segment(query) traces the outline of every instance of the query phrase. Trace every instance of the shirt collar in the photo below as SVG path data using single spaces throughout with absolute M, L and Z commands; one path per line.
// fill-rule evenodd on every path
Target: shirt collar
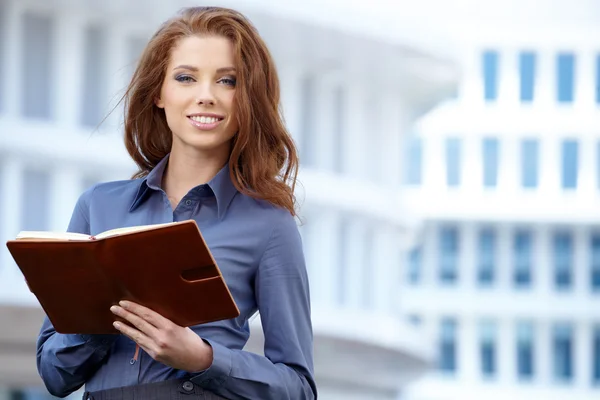
M 211 189 L 216 199 L 219 219 L 223 218 L 231 202 L 237 191 L 230 177 L 229 166 L 227 163 L 206 185 Z M 169 154 L 167 154 L 150 172 L 146 177 L 142 178 L 136 194 L 130 207 L 130 212 L 136 209 L 148 196 L 150 189 L 157 190 L 162 190 L 162 178 L 168 162 Z

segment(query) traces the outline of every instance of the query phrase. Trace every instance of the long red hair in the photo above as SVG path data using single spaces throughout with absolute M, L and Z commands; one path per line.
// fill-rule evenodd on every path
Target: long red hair
M 180 39 L 194 35 L 219 35 L 227 38 L 233 42 L 237 83 L 234 101 L 238 118 L 239 130 L 233 139 L 229 162 L 229 170 L 233 183 L 240 192 L 287 209 L 292 215 L 296 215 L 294 191 L 298 169 L 298 157 L 294 142 L 284 124 L 280 109 L 280 92 L 278 75 L 270 52 L 253 25 L 240 13 L 231 9 L 216 7 L 194 7 L 184 9 L 171 19 L 165 22 L 149 41 L 143 53 L 124 96 L 125 104 L 124 132 L 127 151 L 140 169 L 132 178 L 139 178 L 148 174 L 171 150 L 172 134 L 167 123 L 164 110 L 155 105 L 154 100 L 159 97 L 171 51 Z

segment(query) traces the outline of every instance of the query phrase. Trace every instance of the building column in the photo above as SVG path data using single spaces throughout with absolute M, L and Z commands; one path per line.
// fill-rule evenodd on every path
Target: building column
M 579 323 L 577 322 L 573 324 L 573 347 L 572 358 L 573 366 L 574 386 L 583 391 L 589 390 L 592 381 L 593 373 L 593 347 L 592 343 L 593 339 L 593 323 L 584 320 L 584 323 Z
M 337 294 L 339 274 L 340 258 L 338 253 L 340 236 L 339 231 L 340 216 L 332 210 L 323 210 L 311 214 L 311 219 L 306 221 L 308 253 L 307 263 L 309 263 L 311 294 L 314 303 L 327 308 L 335 306 L 337 298 Z
M 363 290 L 364 281 L 363 272 L 365 268 L 364 264 L 366 259 L 365 249 L 366 229 L 366 224 L 360 219 L 354 218 L 348 221 L 347 230 L 347 246 L 345 258 L 347 263 L 346 270 L 347 275 L 345 279 L 346 283 L 346 307 L 354 309 L 359 309 L 363 308 Z
M 56 13 L 55 33 L 56 53 L 54 71 L 59 71 L 56 75 L 56 82 L 54 86 L 53 114 L 60 125 L 69 127 L 80 126 L 81 114 L 81 99 L 84 94 L 81 92 L 82 88 L 84 69 L 84 54 L 85 26 L 86 20 L 81 14 L 74 12 Z
M 413 132 L 410 132 L 410 118 L 407 108 L 399 94 L 395 92 L 389 92 L 385 94 L 380 106 L 380 111 L 377 118 L 382 121 L 381 128 L 381 134 L 383 138 L 378 144 L 381 155 L 379 159 L 372 160 L 372 162 L 378 163 L 378 170 L 379 182 L 391 191 L 396 192 L 403 182 L 404 170 L 406 163 L 407 152 L 405 150 L 406 138 Z
M 343 150 L 342 170 L 352 178 L 369 180 L 366 154 L 365 150 L 368 146 L 369 135 L 368 135 L 365 98 L 366 95 L 363 90 L 355 85 L 348 85 L 345 87 L 346 98 L 344 104 L 344 110 L 345 126 L 347 130 L 346 140 L 341 143 Z
M 587 135 L 578 137 L 578 169 L 577 186 L 576 190 L 582 199 L 588 199 L 595 203 L 594 199 L 599 188 L 598 182 L 600 177 L 597 176 L 598 166 L 598 155 L 599 143 L 597 135 Z
M 552 323 L 545 319 L 540 319 L 534 326 L 534 366 L 534 380 L 537 385 L 542 386 L 549 386 L 552 382 L 553 367 L 552 338 Z
M 590 82 L 595 82 L 597 74 L 596 63 L 597 51 L 584 48 L 575 48 L 574 53 L 576 56 L 574 76 L 574 106 L 578 109 L 593 112 L 596 108 L 596 95 L 597 85 L 590 84 Z
M 519 54 L 515 49 L 507 48 L 503 46 L 500 54 L 499 54 L 498 77 L 498 104 L 502 107 L 514 107 L 520 99 L 520 87 Z
M 22 196 L 23 166 L 19 160 L 13 157 L 6 157 L 0 167 L 0 222 L 0 242 L 4 243 L 8 240 L 14 239 L 21 229 L 21 225 L 22 205 L 23 201 Z M 14 296 L 15 282 L 21 282 L 22 278 L 9 251 L 4 247 L 0 253 L 0 300 L 6 294 L 6 301 L 14 301 Z
M 373 262 L 370 269 L 373 275 L 373 279 L 369 281 L 373 286 L 369 291 L 373 296 L 373 301 L 374 309 L 378 312 L 391 314 L 396 310 L 396 306 L 395 302 L 396 298 L 395 293 L 398 289 L 400 285 L 401 279 L 399 239 L 396 229 L 392 226 L 378 226 L 375 231 L 373 242 Z
M 281 94 L 281 107 L 285 122 L 287 128 L 294 140 L 298 151 L 302 148 L 302 139 L 301 135 L 302 123 L 301 96 L 302 72 L 299 68 L 287 65 L 279 70 Z
M 504 225 L 496 225 L 496 258 L 494 287 L 501 292 L 511 292 L 514 286 L 513 282 L 514 264 L 513 260 L 514 254 L 513 244 L 514 236 L 514 228 Z
M 341 143 L 337 142 L 335 133 L 336 114 L 335 105 L 336 87 L 335 80 L 329 79 L 330 78 L 327 74 L 323 77 L 315 77 L 314 82 L 313 98 L 309 100 L 315 104 L 312 106 L 313 114 L 309 117 L 314 118 L 312 126 L 316 130 L 312 134 L 318 139 L 311 143 L 312 147 L 308 150 L 311 152 L 310 159 L 314 161 L 314 167 L 320 170 L 324 170 L 329 172 L 333 172 L 335 168 L 336 153 L 339 155 Z
M 513 193 L 521 189 L 521 173 L 520 166 L 522 165 L 521 156 L 521 149 L 520 145 L 522 137 L 507 136 L 503 137 L 499 137 L 498 171 L 497 184 L 497 188 L 496 189 L 498 193 Z M 480 183 L 483 184 L 483 178 Z
M 536 72 L 534 84 L 534 104 L 539 107 L 554 109 L 557 103 L 557 86 L 556 63 L 556 53 L 554 49 L 541 47 L 537 49 L 536 56 Z M 543 159 L 544 152 L 540 151 L 540 155 Z M 542 167 L 539 171 L 543 171 Z
M 466 385 L 475 385 L 479 383 L 481 379 L 480 369 L 481 359 L 479 349 L 480 344 L 479 325 L 479 317 L 471 314 L 467 317 L 458 318 L 457 323 L 457 342 L 456 340 L 457 352 L 456 356 L 457 364 L 457 373 L 458 379 Z

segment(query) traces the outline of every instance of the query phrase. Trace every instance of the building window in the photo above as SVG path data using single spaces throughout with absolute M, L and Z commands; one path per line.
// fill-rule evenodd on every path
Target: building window
M 485 138 L 483 141 L 483 164 L 484 168 L 483 175 L 483 185 L 486 187 L 494 187 L 497 185 L 498 175 L 499 153 L 499 143 L 498 139 L 494 138 Z
M 91 26 L 86 29 L 85 36 L 84 67 L 84 77 L 81 89 L 81 102 L 82 106 L 80 119 L 82 125 L 89 127 L 95 127 L 103 120 L 103 110 L 106 110 L 105 103 L 106 100 L 105 91 L 108 85 L 108 78 L 104 61 L 106 60 L 105 34 L 101 28 Z
M 594 329 L 593 338 L 593 352 L 592 356 L 593 358 L 592 362 L 593 368 L 593 377 L 592 377 L 594 385 L 600 385 L 600 325 L 596 325 Z
M 422 320 L 421 316 L 415 314 L 412 314 L 408 315 L 408 322 L 412 325 L 417 326 L 421 325 L 422 321 Z
M 456 345 L 457 337 L 457 324 L 455 320 L 450 318 L 446 318 L 441 321 L 439 344 L 439 369 L 446 373 L 452 373 L 456 371 L 457 367 L 457 360 L 456 356 L 457 350 L 457 343 Z
M 553 367 L 554 377 L 557 381 L 564 382 L 569 382 L 573 376 L 573 339 L 573 334 L 571 325 L 566 323 L 558 323 L 553 328 Z
M 554 235 L 554 281 L 556 289 L 561 290 L 570 289 L 572 284 L 573 245 L 572 235 L 569 233 L 561 232 Z
M 496 240 L 495 233 L 492 229 L 484 229 L 479 232 L 479 240 L 478 279 L 480 285 L 490 285 L 494 282 L 495 268 L 495 244 Z
M 499 80 L 498 72 L 499 54 L 495 51 L 488 50 L 483 52 L 482 59 L 483 74 L 484 86 L 484 99 L 487 101 L 493 101 L 497 99 L 498 95 L 498 78 Z
M 336 277 L 337 285 L 337 304 L 341 306 L 345 305 L 348 301 L 347 297 L 348 283 L 348 263 L 349 265 L 348 255 L 349 239 L 348 234 L 350 227 L 350 220 L 346 215 L 342 215 L 338 224 L 338 242 L 337 240 L 338 248 L 338 252 L 337 256 L 338 264 L 337 279 Z
M 416 135 L 411 135 L 408 140 L 406 148 L 407 149 L 406 160 L 407 160 L 405 182 L 409 185 L 422 185 L 423 152 L 423 139 Z
M 597 103 L 600 103 L 600 56 L 599 54 L 596 58 L 596 74 L 595 78 L 596 98 Z
M 522 102 L 531 102 L 534 98 L 535 79 L 536 61 L 536 55 L 532 52 L 522 52 L 519 57 L 520 81 L 520 98 Z
M 517 359 L 517 375 L 520 380 L 528 380 L 532 379 L 534 372 L 534 337 L 533 324 L 530 322 L 519 322 L 517 325 L 516 353 Z
M 440 230 L 440 266 L 439 277 L 441 282 L 447 284 L 452 284 L 456 282 L 458 275 L 458 253 L 459 241 L 457 228 L 449 227 L 445 227 Z
M 515 286 L 519 288 L 530 287 L 532 280 L 532 235 L 530 231 L 520 230 L 515 233 L 513 246 L 514 256 L 514 266 L 513 279 Z
M 496 373 L 496 324 L 491 321 L 485 321 L 481 323 L 480 330 L 480 347 L 481 369 L 482 375 L 487 378 L 492 378 Z
M 564 140 L 562 143 L 562 187 L 565 189 L 573 189 L 577 187 L 578 169 L 578 142 L 574 140 Z
M 446 138 L 446 178 L 447 186 L 451 187 L 455 187 L 460 185 L 461 160 L 461 144 L 460 139 L 456 138 Z
M 561 103 L 572 103 L 574 98 L 575 64 L 575 58 L 573 54 L 569 53 L 562 53 L 557 56 L 557 100 Z
M 21 230 L 34 231 L 43 231 L 50 230 L 49 221 L 50 212 L 49 208 L 50 204 L 50 177 L 48 173 L 36 170 L 25 170 L 23 178 L 23 207 L 21 217 Z
M 54 31 L 53 22 L 50 17 L 29 13 L 24 13 L 22 19 L 22 36 L 23 41 L 20 47 L 22 56 L 21 68 L 22 72 L 22 81 L 21 85 L 22 95 L 21 113 L 23 117 L 34 119 L 52 119 L 52 93 L 53 71 L 52 67 L 54 63 L 53 56 L 55 52 L 53 46 Z
M 538 160 L 539 147 L 538 140 L 532 139 L 526 139 L 521 142 L 521 183 L 523 188 L 536 188 L 538 185 L 538 172 L 539 158 Z
M 422 262 L 422 252 L 421 248 L 417 247 L 410 250 L 408 257 L 408 275 L 407 279 L 409 283 L 414 284 L 418 284 L 421 278 Z
M 592 235 L 591 239 L 590 260 L 590 277 L 591 287 L 592 291 L 596 293 L 600 293 L 600 234 L 597 233 Z

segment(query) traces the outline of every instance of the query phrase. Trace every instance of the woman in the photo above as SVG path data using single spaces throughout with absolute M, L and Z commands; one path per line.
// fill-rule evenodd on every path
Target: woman
M 162 26 L 146 47 L 125 96 L 125 138 L 128 151 L 140 170 L 132 180 L 104 183 L 87 190 L 78 200 L 68 231 L 92 234 L 118 227 L 195 219 L 222 271 L 241 313 L 239 318 L 185 328 L 140 305 L 121 302 L 110 310 L 130 324 L 114 324 L 122 335 L 58 335 L 46 317 L 37 344 L 37 368 L 50 393 L 63 397 L 86 384 L 84 398 L 103 399 L 223 398 L 232 399 L 316 399 L 316 390 L 313 374 L 312 334 L 307 274 L 295 217 L 293 188 L 298 164 L 296 151 L 278 113 L 279 93 L 278 80 L 271 56 L 253 26 L 240 14 L 227 8 L 188 8 Z M 249 337 L 248 318 L 259 310 L 265 337 L 264 356 L 241 351 Z

